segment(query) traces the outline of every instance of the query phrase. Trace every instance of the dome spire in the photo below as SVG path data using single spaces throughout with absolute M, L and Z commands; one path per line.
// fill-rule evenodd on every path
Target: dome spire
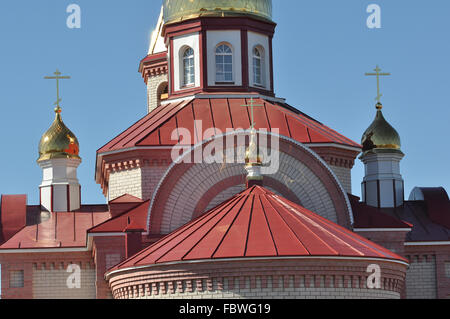
M 262 186 L 263 176 L 261 171 L 263 164 L 262 157 L 260 153 L 258 142 L 258 138 L 256 130 L 253 127 L 250 132 L 250 143 L 248 148 L 246 152 L 245 161 L 246 165 L 245 168 L 247 172 L 247 182 L 249 188 L 255 185 L 259 185 Z
M 59 92 L 59 80 L 62 79 L 71 79 L 71 77 L 69 76 L 62 76 L 62 75 L 57 68 L 56 72 L 54 72 L 54 76 L 47 76 L 43 78 L 46 79 L 55 79 L 56 81 L 57 100 L 54 105 L 56 105 L 55 112 L 55 113 L 60 114 L 61 112 L 61 108 L 59 103 L 63 100 L 60 99 Z
M 257 185 L 262 186 L 263 176 L 261 172 L 261 169 L 263 165 L 262 158 L 259 147 L 258 143 L 258 139 L 257 132 L 255 128 L 254 113 L 254 107 L 264 107 L 264 105 L 255 104 L 253 97 L 250 100 L 249 104 L 241 105 L 244 107 L 250 107 L 251 118 L 250 137 L 250 141 L 249 146 L 246 152 L 245 161 L 246 165 L 245 168 L 247 172 L 247 187 L 251 187 Z
M 381 73 L 381 68 L 377 65 L 375 69 L 373 70 L 377 73 L 367 73 L 364 75 L 369 76 L 376 76 L 377 78 L 377 97 L 374 99 L 378 102 L 377 104 L 377 109 L 380 109 L 378 108 L 380 105 L 382 109 L 381 98 L 383 96 L 380 91 L 380 76 L 389 76 L 392 74 L 388 73 Z

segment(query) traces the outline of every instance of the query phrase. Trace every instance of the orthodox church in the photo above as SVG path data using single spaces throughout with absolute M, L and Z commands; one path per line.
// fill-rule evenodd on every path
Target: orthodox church
M 107 204 L 83 205 L 77 168 L 81 163 L 78 140 L 63 121 L 58 99 L 54 122 L 40 140 L 38 164 L 44 175 L 39 187 L 40 203 L 30 206 L 25 195 L 1 196 L 0 235 L 1 298 L 166 299 L 199 298 L 367 298 L 450 298 L 450 201 L 443 188 L 415 188 L 406 199 L 401 169 L 402 152 L 400 136 L 384 117 L 381 100 L 376 106 L 374 121 L 364 133 L 360 145 L 306 114 L 275 94 L 272 41 L 277 26 L 272 20 L 272 0 L 165 0 L 149 48 L 139 67 L 148 91 L 148 114 L 97 150 L 95 178 L 107 200 Z M 362 198 L 352 195 L 351 171 L 356 159 L 365 164 L 365 176 L 362 182 Z M 65 78 L 57 71 L 52 79 Z M 377 66 L 375 76 L 383 75 Z

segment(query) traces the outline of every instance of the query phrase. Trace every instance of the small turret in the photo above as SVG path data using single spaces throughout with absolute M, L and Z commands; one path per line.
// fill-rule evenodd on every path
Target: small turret
M 56 115 L 52 125 L 42 137 L 39 146 L 39 155 L 38 164 L 43 171 L 43 179 L 40 188 L 40 204 L 43 209 L 52 212 L 71 212 L 79 209 L 81 205 L 81 187 L 77 178 L 77 169 L 81 162 L 79 155 L 79 143 L 77 137 L 67 127 L 62 120 L 59 93 L 59 79 L 67 79 L 70 77 L 62 77 L 60 72 L 56 71 L 54 77 L 46 77 L 46 79 L 57 79 L 57 99 L 55 111 Z

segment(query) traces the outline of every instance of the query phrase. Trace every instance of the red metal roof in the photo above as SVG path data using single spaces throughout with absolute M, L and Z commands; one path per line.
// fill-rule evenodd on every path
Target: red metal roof
M 0 244 L 8 240 L 26 225 L 27 217 L 27 195 L 1 195 L 0 222 Z
M 177 131 L 181 128 L 185 128 L 189 130 L 194 138 L 191 145 L 197 144 L 203 137 L 205 130 L 215 127 L 224 133 L 229 129 L 246 129 L 250 127 L 250 107 L 245 108 L 241 105 L 248 105 L 251 100 L 243 98 L 198 98 L 177 102 L 169 103 L 157 108 L 97 151 L 101 153 L 142 146 L 173 146 L 178 144 L 178 140 L 171 140 L 172 132 Z M 264 107 L 256 107 L 254 112 L 257 129 L 280 129 L 280 134 L 291 138 L 302 143 L 335 143 L 360 148 L 360 145 L 302 113 L 285 104 L 280 104 L 256 98 L 255 104 L 264 104 Z M 203 124 L 202 130 L 194 125 L 195 120 L 201 120 Z
M 101 223 L 110 218 L 110 214 L 106 205 L 87 205 L 75 212 L 67 212 L 49 213 L 48 219 L 41 215 L 41 210 L 39 206 L 28 206 L 28 215 L 29 225 L 25 226 L 7 241 L 0 246 L 0 250 L 9 249 L 26 249 L 49 248 L 77 248 L 86 247 L 87 231 L 90 228 Z
M 109 204 L 121 204 L 136 203 L 140 203 L 144 202 L 143 200 L 137 197 L 133 196 L 129 194 L 125 194 L 109 202 Z
M 394 229 L 409 229 L 414 228 L 412 224 L 389 215 L 385 213 L 380 209 L 373 207 L 369 206 L 362 202 L 360 202 L 360 198 L 349 194 L 349 197 L 354 217 L 354 228 L 371 228 Z
M 238 195 L 176 231 L 117 266 L 114 270 L 172 262 L 220 259 L 224 258 L 321 256 L 322 257 L 356 257 L 393 259 L 407 262 L 404 258 L 304 208 L 276 195 L 262 187 L 255 186 Z
M 444 188 L 440 187 L 438 188 L 420 188 L 423 194 L 425 202 L 426 202 L 428 215 L 431 221 L 437 224 L 444 226 L 450 230 L 450 201 L 447 193 Z
M 125 232 L 131 230 L 140 230 L 145 231 L 150 201 L 146 201 L 138 206 L 118 216 L 108 220 L 103 223 L 96 226 L 88 230 L 89 233 L 104 233 Z

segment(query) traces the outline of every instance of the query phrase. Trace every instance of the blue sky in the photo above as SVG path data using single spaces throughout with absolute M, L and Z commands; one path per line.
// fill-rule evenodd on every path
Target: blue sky
M 382 80 L 383 103 L 385 116 L 401 135 L 405 157 L 401 165 L 407 196 L 414 186 L 445 186 L 450 192 L 450 151 L 448 147 L 450 108 L 448 93 L 450 89 L 450 49 L 448 17 L 450 2 L 446 0 L 417 1 L 401 0 L 346 1 L 324 0 L 274 0 L 274 19 L 278 24 L 274 42 L 275 89 L 278 96 L 286 98 L 287 102 L 357 142 L 375 117 L 376 80 L 363 76 L 378 64 L 393 76 Z M 80 140 L 83 162 L 78 171 L 84 203 L 104 203 L 105 199 L 94 179 L 96 150 L 146 114 L 146 89 L 138 69 L 139 60 L 147 53 L 150 33 L 156 22 L 160 8 L 160 0 L 107 1 L 103 0 L 38 0 L 1 0 L 0 5 L 0 124 L 0 194 L 27 194 L 29 204 L 39 203 L 38 186 L 41 181 L 41 171 L 36 162 L 40 137 L 53 122 L 54 82 L 42 79 L 58 68 L 73 79 L 63 81 L 61 90 L 64 121 Z M 373 3 L 380 5 L 382 12 L 382 29 L 368 29 L 366 7 Z M 82 24 L 79 30 L 68 29 L 66 7 L 73 2 L 82 9 Z M 354 194 L 359 195 L 364 166 L 357 160 L 353 173 Z

